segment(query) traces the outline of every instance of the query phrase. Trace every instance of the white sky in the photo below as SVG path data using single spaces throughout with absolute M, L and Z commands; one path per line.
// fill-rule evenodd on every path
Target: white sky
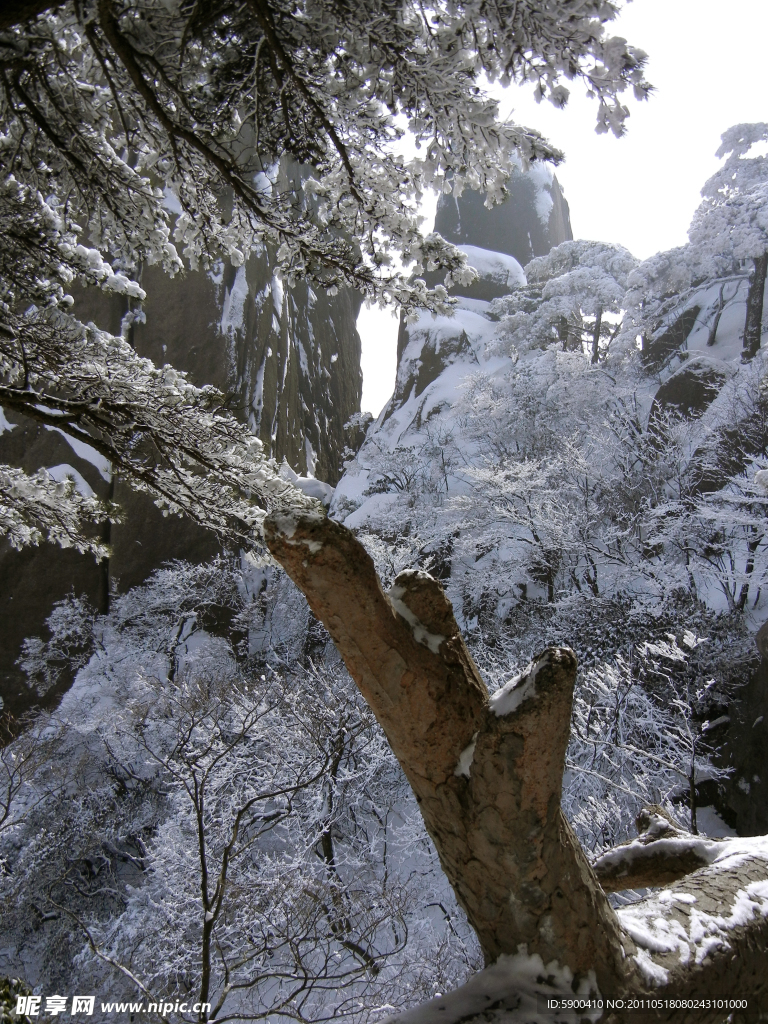
M 510 88 L 503 93 L 502 114 L 513 112 L 516 121 L 536 128 L 566 154 L 566 161 L 556 171 L 569 204 L 574 237 L 622 243 L 641 259 L 686 242 L 686 231 L 699 200 L 699 190 L 720 163 L 714 156 L 722 132 L 735 123 L 768 121 L 765 75 L 768 31 L 768 0 L 633 0 L 609 28 L 611 34 L 623 36 L 649 54 L 646 77 L 658 90 L 643 104 L 627 99 L 631 112 L 627 134 L 621 139 L 594 133 L 595 105 L 576 84 L 565 111 L 534 102 L 531 89 Z M 358 323 L 363 345 L 363 409 L 377 414 L 393 392 L 398 318 L 386 311 L 362 309 Z

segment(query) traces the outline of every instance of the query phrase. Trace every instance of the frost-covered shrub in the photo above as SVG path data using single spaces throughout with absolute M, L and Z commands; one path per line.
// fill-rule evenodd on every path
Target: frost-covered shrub
M 325 638 L 313 640 L 314 661 L 306 652 L 308 614 L 294 625 L 296 592 L 284 577 L 220 560 L 203 567 L 175 564 L 114 602 L 110 616 L 94 618 L 83 605 L 83 620 L 91 625 L 95 650 L 55 715 L 43 716 L 4 754 L 9 760 L 23 749 L 38 752 L 11 794 L 8 781 L 10 813 L 0 834 L 0 895 L 6 907 L 0 966 L 45 986 L 109 993 L 112 998 L 199 999 L 245 1020 L 271 1014 L 317 1020 L 332 1016 L 366 1021 L 386 999 L 393 1008 L 460 984 L 478 964 L 477 944 L 441 873 L 412 795 L 380 729 Z M 59 657 L 63 637 L 72 632 L 75 606 L 69 601 L 66 616 L 53 616 L 50 655 Z M 204 626 L 222 626 L 225 636 L 215 637 Z M 269 595 L 269 620 L 264 619 L 264 595 Z

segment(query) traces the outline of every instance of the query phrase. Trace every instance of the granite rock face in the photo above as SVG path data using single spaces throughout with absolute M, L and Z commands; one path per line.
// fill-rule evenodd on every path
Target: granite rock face
M 533 258 L 546 255 L 553 247 L 573 238 L 570 221 L 569 207 L 558 181 L 547 164 L 536 165 L 526 173 L 515 167 L 507 186 L 509 197 L 504 203 L 487 209 L 482 193 L 467 190 L 459 197 L 441 196 L 437 208 L 435 230 L 447 240 L 459 245 L 480 246 L 484 249 L 513 256 L 523 267 Z
M 419 396 L 451 365 L 456 362 L 477 363 L 475 348 L 483 343 L 471 339 L 485 335 L 489 303 L 525 284 L 524 265 L 534 258 L 545 255 L 555 246 L 572 239 L 569 209 L 556 177 L 548 165 L 540 165 L 527 172 L 515 168 L 508 184 L 509 199 L 488 210 L 480 193 L 466 190 L 460 197 L 440 196 L 434 230 L 466 252 L 469 264 L 478 271 L 478 278 L 469 285 L 457 285 L 450 289 L 451 294 L 460 297 L 456 315 L 450 318 L 423 315 L 412 325 L 401 318 L 398 340 L 398 368 L 394 394 L 384 413 L 385 421 L 412 396 Z M 430 287 L 442 282 L 442 274 L 434 272 L 423 275 Z
M 229 395 L 233 411 L 252 426 L 276 461 L 284 460 L 299 476 L 311 475 L 334 486 L 338 480 L 346 444 L 345 424 L 361 407 L 360 339 L 355 325 L 361 298 L 348 290 L 331 297 L 302 283 L 290 290 L 274 275 L 271 254 L 264 248 L 240 268 L 220 267 L 213 273 L 193 272 L 172 281 L 154 266 L 143 269 L 146 323 L 133 323 L 129 336 L 137 351 L 160 365 L 167 363 L 187 372 L 196 385 L 212 384 Z M 13 429 L 0 429 L 0 460 L 33 472 L 42 466 L 74 477 L 78 485 L 104 497 L 111 496 L 121 505 L 125 521 L 106 530 L 112 553 L 108 564 L 97 565 L 93 558 L 46 544 L 19 552 L 0 542 L 0 694 L 8 711 L 19 712 L 29 705 L 30 695 L 16 661 L 24 638 L 41 634 L 53 604 L 71 592 L 86 595 L 98 608 L 105 609 L 111 587 L 124 591 L 139 583 L 163 563 L 173 559 L 206 560 L 220 548 L 214 536 L 188 521 L 163 515 L 146 495 L 139 494 L 111 475 L 110 467 L 93 451 L 73 447 L 64 436 L 8 412 Z M 78 296 L 76 310 L 81 319 L 118 334 L 126 308 L 124 298 L 87 291 Z M 279 180 L 278 188 L 293 183 Z
M 525 173 L 515 168 L 508 186 L 510 197 L 502 204 L 486 210 L 482 195 L 466 190 L 460 197 L 442 196 L 438 201 L 435 230 L 461 248 L 479 275 L 471 284 L 455 285 L 450 292 L 459 300 L 452 316 L 435 316 L 424 312 L 409 324 L 401 317 L 398 339 L 396 382 L 393 395 L 368 433 L 357 459 L 352 460 L 336 491 L 331 512 L 354 529 L 364 525 L 377 509 L 377 496 L 369 488 L 375 484 L 369 464 L 378 452 L 420 450 L 432 438 L 456 432 L 453 407 L 462 398 L 464 381 L 477 371 L 500 373 L 513 365 L 508 355 L 495 353 L 496 322 L 490 308 L 493 299 L 507 295 L 526 283 L 523 265 L 535 257 L 547 254 L 553 246 L 572 239 L 568 207 L 550 167 L 543 165 Z M 433 272 L 423 275 L 428 285 L 442 283 L 443 274 Z

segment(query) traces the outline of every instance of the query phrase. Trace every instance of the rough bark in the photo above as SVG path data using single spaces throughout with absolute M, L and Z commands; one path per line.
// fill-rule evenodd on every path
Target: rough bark
M 552 649 L 540 657 L 516 689 L 527 696 L 508 714 L 498 714 L 490 704 L 487 690 L 462 639 L 450 605 L 438 583 L 424 573 L 401 573 L 388 596 L 383 592 L 370 557 L 349 530 L 321 516 L 296 519 L 272 515 L 264 527 L 270 550 L 307 597 L 313 613 L 325 624 L 356 683 L 376 715 L 414 791 L 443 868 L 467 914 L 489 962 L 524 945 L 546 963 L 556 959 L 581 977 L 594 970 L 599 984 L 613 988 L 625 971 L 619 924 L 560 808 L 563 761 L 568 738 L 576 659 L 569 649 Z
M 621 912 L 624 927 L 636 937 L 646 966 L 646 992 L 656 1001 L 657 1009 L 650 1019 L 695 1024 L 766 1019 L 768 1015 L 768 865 L 764 855 L 755 856 L 738 849 L 738 839 L 721 844 L 734 850 L 732 854 L 652 894 Z M 746 1008 L 728 1007 L 722 1000 L 746 1000 Z M 636 1014 L 618 1014 L 616 1020 L 637 1020 Z
M 749 361 L 757 354 L 761 345 L 764 289 L 768 272 L 768 251 L 754 260 L 754 268 L 749 280 L 746 308 L 746 315 L 743 342 L 742 361 Z
M 719 861 L 702 868 L 699 856 L 663 864 L 661 843 L 686 842 L 682 829 L 650 811 L 638 821 L 647 841 L 644 883 L 627 872 L 613 888 L 659 883 L 673 875 L 684 879 L 632 906 L 635 923 L 615 913 L 559 807 L 576 664 L 572 651 L 554 647 L 542 653 L 523 675 L 490 697 L 462 638 L 449 603 L 437 581 L 422 572 L 403 572 L 385 595 L 369 555 L 348 530 L 319 513 L 300 516 L 272 514 L 264 523 L 269 549 L 306 596 L 314 614 L 328 629 L 350 672 L 377 717 L 413 789 L 447 877 L 478 936 L 488 963 L 497 962 L 453 994 L 425 1005 L 412 1020 L 471 1023 L 520 1020 L 519 974 L 512 972 L 509 992 L 491 1005 L 484 986 L 497 997 L 508 965 L 516 958 L 541 967 L 532 984 L 541 985 L 567 967 L 570 992 L 595 990 L 610 997 L 649 994 L 659 998 L 760 995 L 768 989 L 768 843 L 744 850 L 724 844 L 704 857 Z M 672 1010 L 657 1015 L 658 1019 L 714 1021 L 727 1016 L 713 1007 L 710 1012 Z M 688 852 L 705 848 L 708 842 L 689 837 Z M 660 938 L 647 937 L 661 927 Z

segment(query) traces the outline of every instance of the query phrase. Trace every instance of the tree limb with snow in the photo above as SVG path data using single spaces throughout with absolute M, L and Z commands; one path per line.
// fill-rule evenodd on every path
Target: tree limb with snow
M 518 1021 L 526 985 L 545 972 L 551 994 L 620 998 L 647 995 L 670 1000 L 691 996 L 760 996 L 768 991 L 768 970 L 768 847 L 764 839 L 735 841 L 713 852 L 709 844 L 675 835 L 675 842 L 652 836 L 640 843 L 657 882 L 684 874 L 684 879 L 624 911 L 616 912 L 559 807 L 576 666 L 571 650 L 552 648 L 542 653 L 527 669 L 491 697 L 465 645 L 442 587 L 426 573 L 406 571 L 385 594 L 368 555 L 349 530 L 319 515 L 292 517 L 274 514 L 264 522 L 268 548 L 307 597 L 313 612 L 326 626 L 358 686 L 377 717 L 413 789 L 444 870 L 481 943 L 489 968 L 456 992 L 399 1018 L 400 1022 Z M 627 846 L 603 856 L 601 872 L 612 859 L 629 873 Z M 717 1020 L 725 1016 L 714 1007 L 696 1019 Z M 684 1018 L 675 1008 L 662 1019 Z

